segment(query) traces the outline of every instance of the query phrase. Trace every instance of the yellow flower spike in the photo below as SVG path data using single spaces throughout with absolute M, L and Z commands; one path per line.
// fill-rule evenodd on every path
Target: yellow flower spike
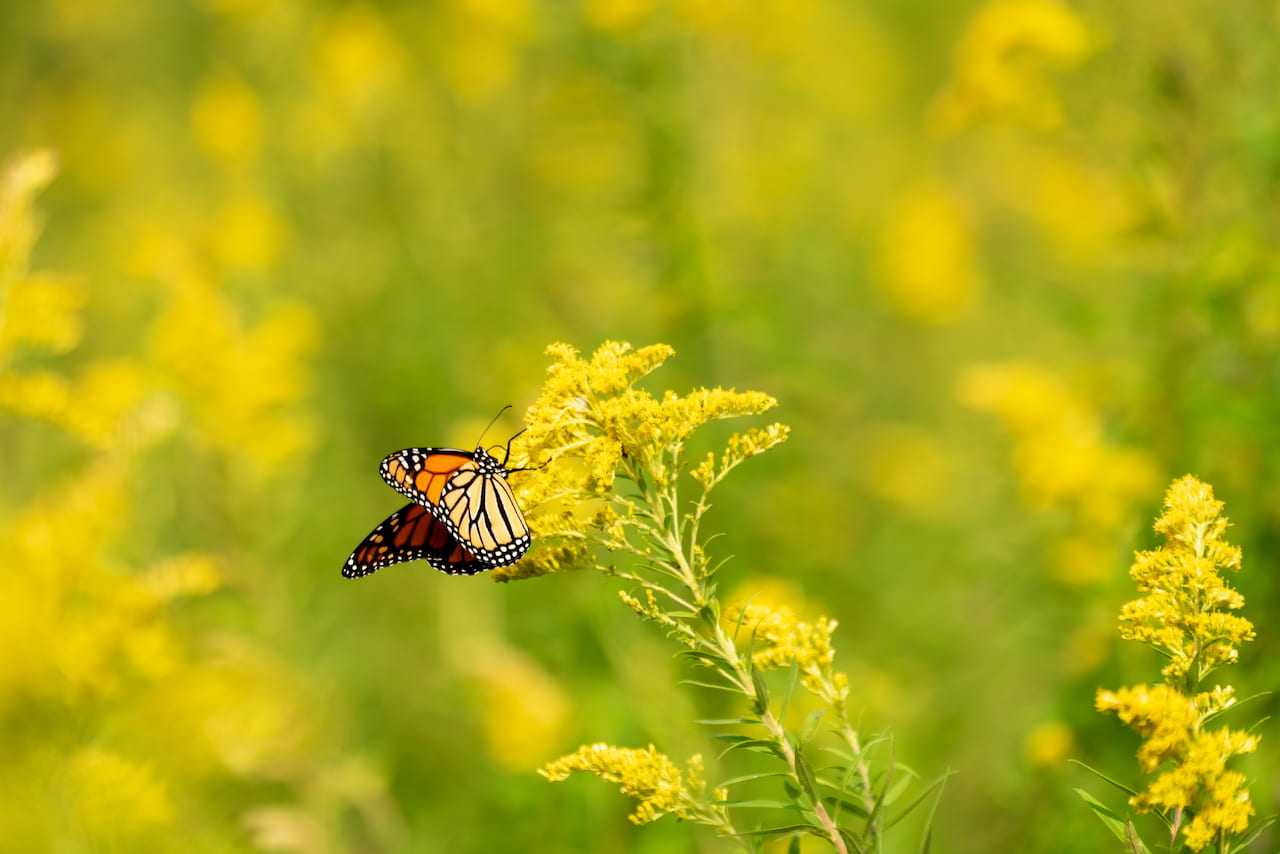
M 583 771 L 591 772 L 608 781 L 620 783 L 623 794 L 641 801 L 631 818 L 635 824 L 646 824 L 670 812 L 681 818 L 691 818 L 691 811 L 686 799 L 691 793 L 684 781 L 682 773 L 668 757 L 660 753 L 651 745 L 646 750 L 619 748 L 600 743 L 580 748 L 577 752 L 560 758 L 539 769 L 539 774 L 553 782 L 566 780 L 572 773 Z M 701 760 L 699 756 L 694 758 L 700 765 Z
M 1218 570 L 1239 570 L 1240 550 L 1221 539 L 1229 523 L 1209 486 L 1189 475 L 1174 482 L 1166 493 L 1164 512 L 1154 527 L 1167 541 L 1159 549 L 1136 553 L 1131 575 L 1145 597 L 1125 604 L 1120 615 L 1120 635 L 1155 646 L 1170 659 L 1162 671 L 1166 684 L 1099 691 L 1095 700 L 1098 711 L 1113 712 L 1144 739 L 1137 756 L 1141 770 L 1149 775 L 1163 769 L 1130 803 L 1139 812 L 1185 810 L 1184 841 L 1194 851 L 1245 831 L 1253 811 L 1245 776 L 1225 768 L 1230 758 L 1255 751 L 1258 737 L 1231 728 L 1205 729 L 1208 719 L 1236 703 L 1231 686 L 1216 686 L 1202 691 L 1202 682 L 1214 668 L 1238 659 L 1237 645 L 1254 637 L 1251 622 L 1224 611 L 1242 608 L 1244 597 L 1226 585 Z
M 1219 610 L 1239 610 L 1245 600 L 1218 575 L 1218 569 L 1239 570 L 1241 550 L 1221 540 L 1229 521 L 1220 515 L 1223 504 L 1213 498 L 1212 488 L 1189 475 L 1173 483 L 1166 496 L 1165 511 L 1154 528 L 1166 537 L 1166 545 L 1156 550 L 1137 553 L 1131 573 L 1140 591 L 1148 594 L 1123 606 L 1121 618 L 1121 636 L 1150 644 L 1166 653 L 1170 659 L 1163 672 L 1168 678 L 1194 677 L 1197 682 L 1218 666 L 1237 660 L 1237 644 L 1254 639 L 1253 626 L 1248 620 Z

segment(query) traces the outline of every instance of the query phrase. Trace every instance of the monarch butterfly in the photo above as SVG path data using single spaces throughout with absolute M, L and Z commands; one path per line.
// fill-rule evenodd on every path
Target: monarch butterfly
M 516 562 L 530 546 L 530 533 L 506 476 L 514 470 L 504 466 L 510 454 L 510 440 L 502 463 L 478 445 L 473 453 L 451 448 L 411 448 L 395 452 L 384 459 L 379 467 L 385 482 L 414 501 L 385 520 L 353 551 L 342 571 L 345 577 L 361 577 L 387 565 L 422 558 L 439 570 L 452 574 L 471 574 Z

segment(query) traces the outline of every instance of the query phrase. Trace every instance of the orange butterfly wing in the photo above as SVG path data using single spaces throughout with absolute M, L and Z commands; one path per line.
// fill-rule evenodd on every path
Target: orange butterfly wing
M 456 449 L 440 448 L 410 448 L 389 455 L 381 462 L 380 471 L 386 483 L 417 503 L 438 509 L 441 495 L 449 481 L 459 468 L 472 462 L 473 454 Z
M 424 558 L 432 567 L 449 574 L 475 574 L 492 568 L 492 564 L 479 559 L 463 548 L 450 533 L 446 525 L 434 517 L 428 507 L 414 502 L 399 509 L 373 530 L 353 551 L 343 568 L 343 577 L 352 578 L 362 577 L 388 565 Z

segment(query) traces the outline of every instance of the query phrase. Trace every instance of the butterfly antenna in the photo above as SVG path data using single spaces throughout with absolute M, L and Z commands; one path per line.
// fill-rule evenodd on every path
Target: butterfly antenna
M 511 408 L 510 403 L 501 409 L 488 424 L 477 441 L 477 448 L 479 448 L 484 436 L 492 427 L 505 411 Z
M 510 437 L 506 445 L 503 463 L 504 469 L 509 458 L 511 445 L 515 438 L 527 431 L 527 428 L 523 428 L 515 434 Z

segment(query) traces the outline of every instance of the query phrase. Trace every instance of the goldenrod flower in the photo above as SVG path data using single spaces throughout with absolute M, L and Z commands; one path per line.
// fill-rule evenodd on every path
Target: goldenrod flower
M 504 581 L 555 571 L 588 558 L 587 539 L 613 549 L 626 549 L 626 528 L 635 522 L 636 507 L 615 493 L 615 479 L 622 477 L 641 487 L 664 488 L 673 484 L 685 467 L 684 444 L 696 428 L 710 421 L 763 412 L 777 404 L 773 397 L 757 392 L 740 392 L 719 388 L 694 390 L 683 395 L 668 390 L 659 398 L 634 385 L 673 355 L 673 349 L 663 344 L 634 349 L 626 342 L 606 342 L 587 360 L 567 344 L 553 344 L 546 350 L 553 360 L 540 396 L 525 414 L 527 429 L 512 447 L 516 465 L 534 467 L 512 482 L 532 530 L 545 544 L 511 569 L 494 575 Z M 693 467 L 691 474 L 707 490 L 743 460 L 784 442 L 788 427 L 777 424 L 731 435 L 723 453 Z
M 832 692 L 826 689 L 833 681 L 834 650 L 830 641 L 838 622 L 825 617 L 819 617 L 812 623 L 800 621 L 790 608 L 750 604 L 744 608 L 733 608 L 726 612 L 725 622 L 735 626 L 741 616 L 741 634 L 752 641 L 752 663 L 760 670 L 784 669 L 796 664 L 802 676 L 802 682 L 809 690 L 830 700 L 836 698 L 824 696 Z
M 1138 553 L 1130 573 L 1146 596 L 1124 605 L 1120 619 L 1121 636 L 1151 644 L 1170 658 L 1162 671 L 1167 683 L 1098 691 L 1095 704 L 1100 711 L 1115 713 L 1144 739 L 1136 757 L 1144 774 L 1161 773 L 1129 803 L 1140 813 L 1178 811 L 1191 817 L 1181 827 L 1187 846 L 1197 852 L 1213 841 L 1244 832 L 1254 811 L 1243 774 L 1225 769 L 1229 758 L 1255 751 L 1258 737 L 1231 728 L 1205 729 L 1209 719 L 1235 703 L 1234 691 L 1227 685 L 1200 692 L 1201 681 L 1216 667 L 1236 660 L 1238 643 L 1254 638 L 1249 621 L 1223 611 L 1241 608 L 1244 599 L 1224 582 L 1219 569 L 1239 570 L 1241 550 L 1222 539 L 1229 520 L 1221 515 L 1222 503 L 1214 499 L 1211 487 L 1188 475 L 1173 483 L 1166 494 L 1164 513 L 1154 527 L 1167 541 L 1160 549 Z
M 1244 598 L 1224 581 L 1218 570 L 1239 571 L 1242 551 L 1221 539 L 1230 522 L 1220 515 L 1223 503 L 1214 499 L 1211 487 L 1188 475 L 1172 484 L 1165 499 L 1165 511 L 1154 528 L 1166 538 L 1166 544 L 1156 550 L 1139 552 L 1129 573 L 1145 596 L 1123 606 L 1120 623 L 1121 637 L 1147 642 L 1170 657 L 1161 673 L 1168 679 L 1191 677 L 1196 683 L 1219 665 L 1236 661 L 1238 643 L 1254 639 L 1253 626 L 1247 619 L 1225 612 L 1243 607 Z
M 646 750 L 619 748 L 600 743 L 580 748 L 576 753 L 559 758 L 537 772 L 551 781 L 562 781 L 575 772 L 588 771 L 606 780 L 622 783 L 621 792 L 641 802 L 630 819 L 638 825 L 650 822 L 669 812 L 686 819 L 693 817 L 694 807 L 690 800 L 694 793 L 692 789 L 700 788 L 701 755 L 696 755 L 689 760 L 689 786 L 685 783 L 684 775 L 667 756 L 658 752 L 651 744 Z

